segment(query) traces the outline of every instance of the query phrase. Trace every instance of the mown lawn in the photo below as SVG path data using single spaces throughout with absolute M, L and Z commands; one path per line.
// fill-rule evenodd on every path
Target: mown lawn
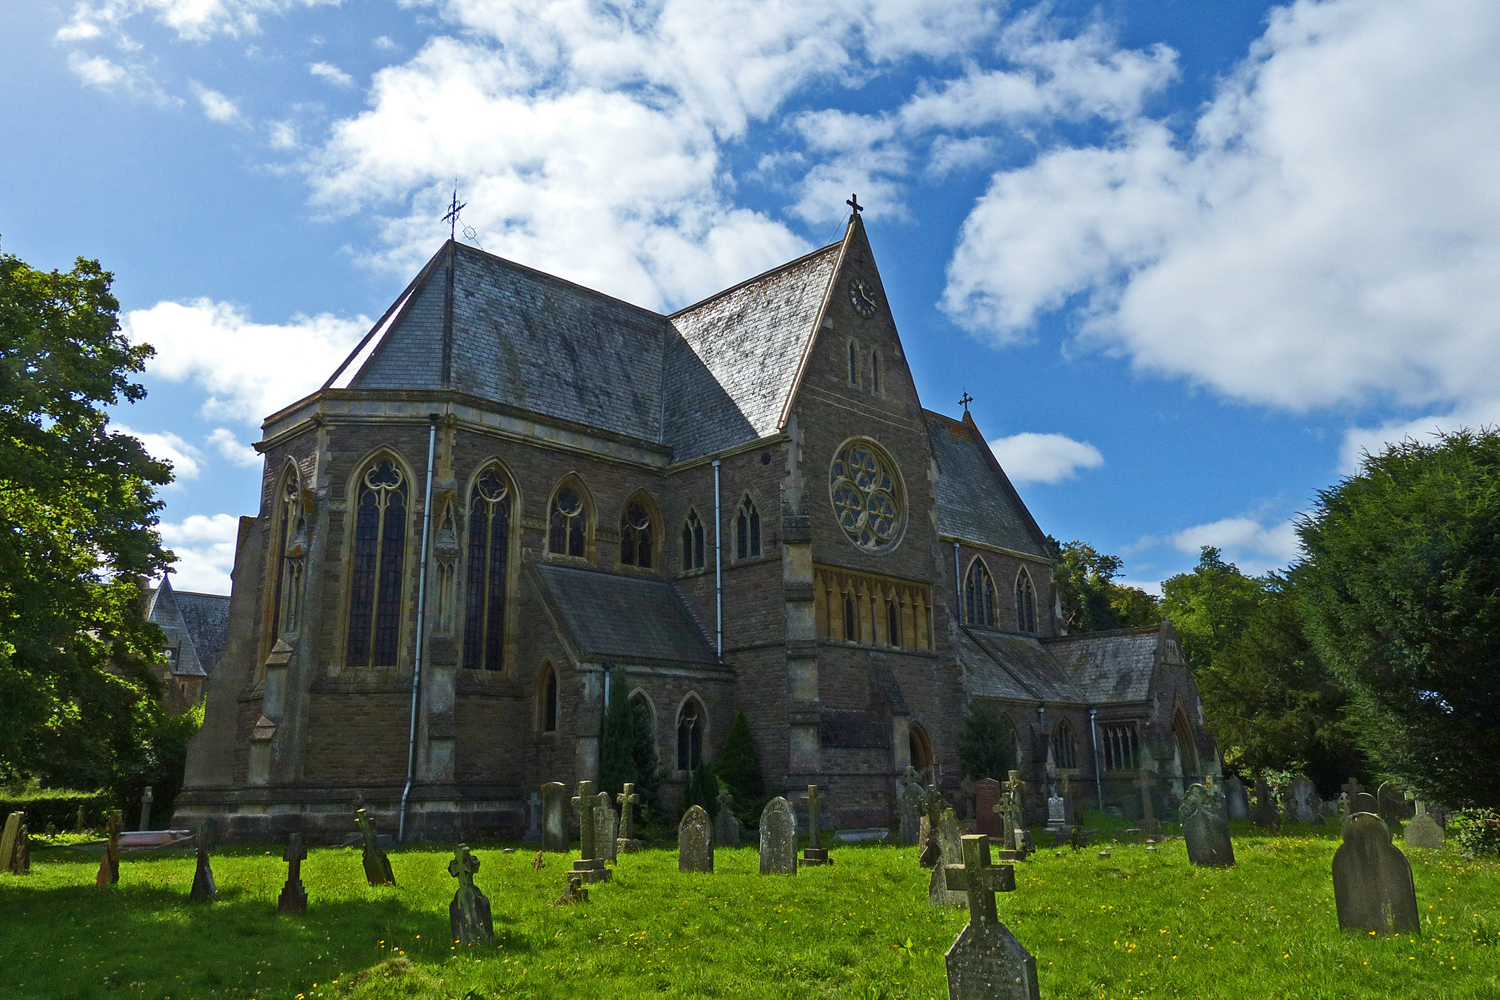
M 34 998 L 191 998 L 487 1000 L 502 997 L 945 998 L 943 955 L 967 916 L 934 909 L 926 901 L 927 878 L 910 847 L 841 847 L 832 868 L 803 870 L 795 877 L 760 877 L 754 849 L 720 850 L 714 876 L 679 875 L 674 851 L 656 850 L 620 858 L 613 882 L 593 888 L 589 905 L 555 907 L 568 861 L 553 854 L 539 873 L 528 866 L 533 854 L 481 844 L 478 884 L 493 900 L 498 946 L 458 950 L 448 938 L 449 850 L 417 848 L 392 853 L 399 888 L 367 887 L 356 849 L 314 849 L 302 868 L 311 903 L 306 918 L 277 917 L 274 904 L 286 871 L 278 852 L 230 848 L 213 859 L 221 899 L 203 907 L 186 903 L 193 872 L 191 856 L 123 860 L 121 885 L 105 891 L 93 885 L 98 856 L 63 850 L 37 851 L 30 877 L 0 876 L 0 996 Z M 1194 869 L 1177 839 L 1149 854 L 1142 845 L 1112 845 L 1112 857 L 1045 851 L 1017 868 L 1017 892 L 999 898 L 1001 917 L 1037 958 L 1044 997 L 1107 1000 L 1135 998 L 1414 998 L 1500 998 L 1500 862 L 1464 860 L 1455 850 L 1411 851 L 1425 936 L 1385 939 L 1340 933 L 1336 923 L 1329 865 L 1337 842 L 1329 831 L 1269 838 L 1237 829 L 1238 868 Z

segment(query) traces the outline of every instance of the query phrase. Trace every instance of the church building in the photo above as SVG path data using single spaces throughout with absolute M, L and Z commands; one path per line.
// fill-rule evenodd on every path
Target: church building
M 544 782 L 596 779 L 605 699 L 640 699 L 652 718 L 667 800 L 679 799 L 688 772 L 717 753 L 736 711 L 745 711 L 771 793 L 819 785 L 834 827 L 894 826 L 900 778 L 909 766 L 961 797 L 957 743 L 968 706 L 987 702 L 1005 715 L 1007 752 L 1035 791 L 1068 774 L 1079 807 L 1129 802 L 1145 769 L 1163 792 L 1219 767 L 1192 678 L 1170 628 L 1061 635 L 1050 546 L 966 411 L 958 419 L 922 408 L 860 216 L 853 215 L 841 240 L 666 316 L 449 240 L 318 391 L 267 417 L 258 450 L 266 459 L 259 513 L 240 519 L 226 648 L 208 691 L 205 724 L 191 747 L 175 826 L 213 818 L 229 840 L 271 839 L 297 829 L 315 838 L 343 837 L 355 802 L 408 839 L 515 838 L 525 830 L 527 798 Z M 613 668 L 624 667 L 628 690 L 608 690 Z

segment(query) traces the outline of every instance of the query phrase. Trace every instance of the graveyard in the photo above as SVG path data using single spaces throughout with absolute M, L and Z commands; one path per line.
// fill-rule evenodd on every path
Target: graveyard
M 537 854 L 537 844 L 472 844 L 473 884 L 487 896 L 493 917 L 494 943 L 457 944 L 451 939 L 449 905 L 459 881 L 452 872 L 454 845 L 416 845 L 388 852 L 395 885 L 370 886 L 359 848 L 311 847 L 300 867 L 308 901 L 305 915 L 277 915 L 288 866 L 279 847 L 226 847 L 212 853 L 217 900 L 190 902 L 196 867 L 193 852 L 122 854 L 118 885 L 96 886 L 100 855 L 34 841 L 29 876 L 0 875 L 0 954 L 7 956 L 0 997 L 413 998 L 436 1000 L 575 996 L 937 998 L 948 996 L 943 956 L 968 921 L 966 910 L 934 907 L 916 845 L 836 844 L 824 838 L 831 865 L 799 865 L 795 875 L 762 874 L 755 846 L 715 849 L 712 871 L 681 871 L 675 843 L 617 856 L 609 880 L 587 884 L 588 902 L 558 905 L 579 852 Z M 1169 997 L 1280 998 L 1366 997 L 1481 998 L 1500 994 L 1500 861 L 1464 859 L 1454 844 L 1428 851 L 1397 842 L 1412 865 L 1422 935 L 1340 931 L 1330 874 L 1339 826 L 1290 826 L 1277 835 L 1234 821 L 1233 867 L 1195 867 L 1179 835 L 1150 846 L 1094 814 L 1097 842 L 1081 850 L 1045 847 L 1015 865 L 1014 890 L 994 896 L 998 918 L 1034 956 L 1042 997 L 1099 1000 Z

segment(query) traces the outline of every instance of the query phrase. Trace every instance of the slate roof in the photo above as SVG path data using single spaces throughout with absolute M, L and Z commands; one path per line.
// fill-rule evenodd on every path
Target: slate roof
M 230 600 L 228 596 L 192 592 L 174 591 L 182 618 L 193 640 L 200 663 L 211 677 L 223 655 L 226 644 Z
M 1016 675 L 972 638 L 968 630 L 960 629 L 954 634 L 953 652 L 963 670 L 965 692 L 971 697 L 1026 701 L 1040 700 L 1035 692 L 1028 689 Z
M 977 629 L 963 628 L 970 639 L 1003 665 L 1036 699 L 1049 702 L 1087 702 L 1066 670 L 1035 637 Z
M 1142 629 L 1089 633 L 1046 640 L 1046 648 L 1069 675 L 1083 700 L 1093 704 L 1143 701 L 1147 699 L 1161 633 L 1155 626 Z
M 174 676 L 208 676 L 201 660 L 191 631 L 182 613 L 177 597 L 167 577 L 162 582 L 158 587 L 148 590 L 146 614 L 147 620 L 157 625 L 163 631 L 166 641 L 164 649 L 173 653 L 170 669 Z
M 972 421 L 957 421 L 938 413 L 923 410 L 939 471 L 937 487 L 938 526 L 940 534 L 1046 559 L 1051 559 L 1042 533 Z
M 538 564 L 533 567 L 545 600 L 582 661 L 633 664 L 678 663 L 717 665 L 717 658 L 675 587 L 671 583 L 554 564 Z

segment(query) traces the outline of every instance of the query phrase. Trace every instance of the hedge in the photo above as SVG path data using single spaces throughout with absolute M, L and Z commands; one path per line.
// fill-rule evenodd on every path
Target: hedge
M 25 811 L 27 827 L 33 835 L 41 833 L 50 822 L 60 831 L 70 831 L 76 828 L 79 808 L 84 809 L 86 827 L 98 828 L 104 825 L 109 802 L 107 793 L 103 791 L 86 792 L 58 789 L 27 792 L 0 791 L 0 823 L 14 811 Z

